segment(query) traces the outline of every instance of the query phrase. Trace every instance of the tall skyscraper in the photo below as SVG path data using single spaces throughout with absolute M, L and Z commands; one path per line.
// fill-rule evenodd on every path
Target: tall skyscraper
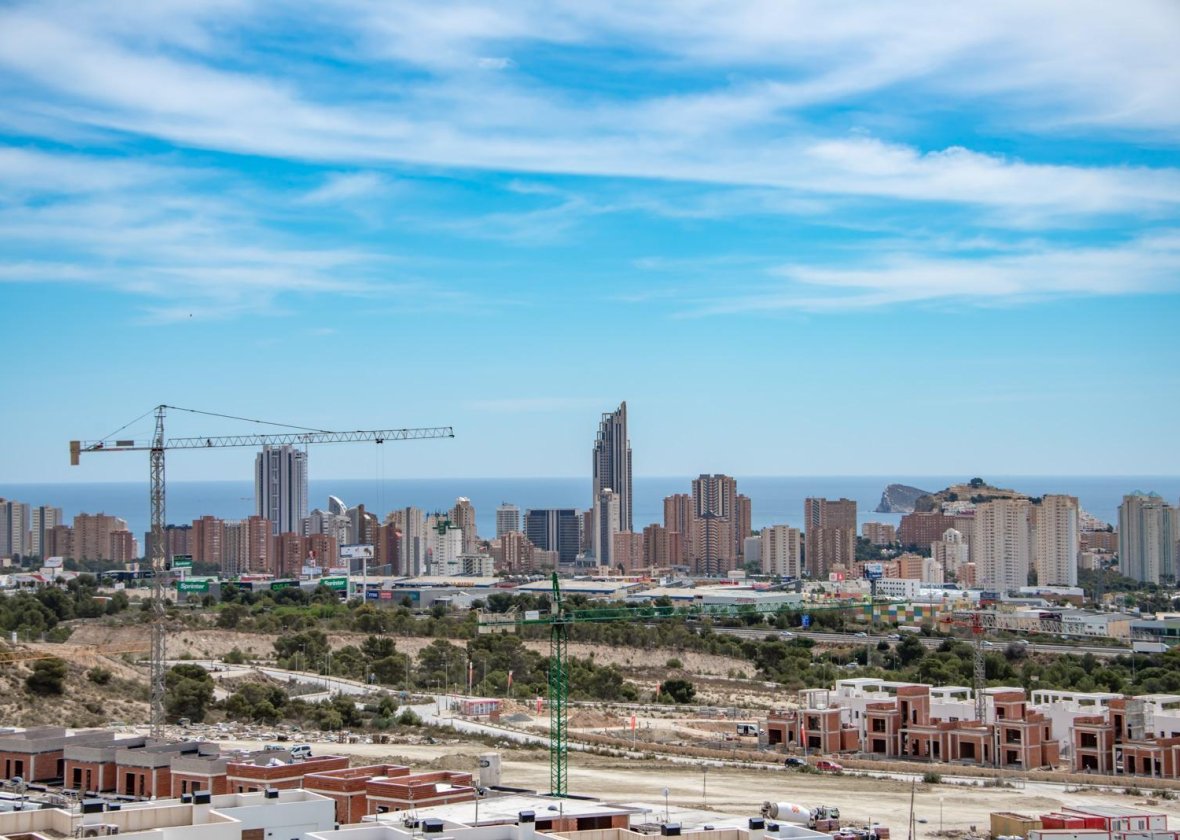
M 971 554 L 974 559 L 978 585 L 986 589 L 1004 592 L 1027 585 L 1031 556 L 1031 502 L 1027 499 L 1012 498 L 989 501 L 976 506 L 974 533 L 971 539 Z
M 301 521 L 308 515 L 308 474 L 306 453 L 290 445 L 276 447 L 267 446 L 256 456 L 255 475 L 255 514 L 271 522 L 273 535 L 301 532 Z
M 1035 529 L 1034 562 L 1038 585 L 1063 586 L 1075 586 L 1077 582 L 1077 567 L 1080 548 L 1079 513 L 1078 498 L 1071 496 L 1049 494 L 1044 496 L 1041 503 L 1035 510 Z
M 560 564 L 572 564 L 576 561 L 580 542 L 580 531 L 577 511 L 573 509 L 537 509 L 526 511 L 524 523 L 525 535 L 532 544 L 540 550 L 557 552 Z
M 202 564 L 211 564 L 219 568 L 224 568 L 224 553 L 226 537 L 226 528 L 224 520 L 207 515 L 193 521 L 189 542 L 190 552 L 195 563 Z
M 520 510 L 516 505 L 504 502 L 497 508 L 496 515 L 496 539 L 502 538 L 507 532 L 521 532 L 520 515 Z
M 427 557 L 428 539 L 423 512 L 419 508 L 408 507 L 394 512 L 390 517 L 401 533 L 398 543 L 399 547 L 399 562 L 395 573 L 407 576 L 417 576 L 423 574 Z
M 1122 574 L 1142 582 L 1161 583 L 1163 578 L 1177 578 L 1177 543 L 1180 538 L 1180 511 L 1165 502 L 1158 494 L 1137 492 L 1125 496 L 1119 510 L 1119 566 Z
M 30 553 L 44 560 L 48 555 L 43 551 L 46 546 L 47 536 L 53 528 L 64 523 L 62 512 L 61 508 L 42 505 L 32 510 L 32 521 L 30 537 Z
M 592 497 L 596 502 L 603 489 L 611 489 L 619 496 L 620 530 L 632 531 L 632 456 L 627 430 L 627 418 L 626 403 L 622 402 L 616 411 L 603 414 L 593 452 L 593 480 Z
M 830 500 L 823 498 L 807 498 L 804 505 L 805 533 L 805 564 L 812 579 L 826 579 L 832 567 L 839 565 L 847 569 L 854 563 L 857 531 L 856 502 L 848 499 Z

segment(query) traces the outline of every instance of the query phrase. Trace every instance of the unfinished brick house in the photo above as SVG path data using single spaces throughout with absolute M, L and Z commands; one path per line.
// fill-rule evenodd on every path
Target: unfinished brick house
M 470 773 L 443 771 L 412 772 L 408 767 L 397 765 L 375 765 L 364 767 L 348 768 L 307 775 L 303 783 L 304 789 L 332 799 L 336 802 L 337 818 L 340 823 L 357 822 L 364 816 L 380 813 L 391 813 L 410 809 L 475 800 L 476 794 Z
M 1103 713 L 1075 719 L 1072 734 L 1072 766 L 1075 771 L 1119 774 L 1172 779 L 1180 779 L 1180 737 L 1176 733 L 1160 734 L 1158 723 L 1152 720 L 1158 712 L 1156 707 L 1167 708 L 1160 700 L 1173 700 L 1170 694 L 1137 698 L 1125 697 L 1111 700 Z

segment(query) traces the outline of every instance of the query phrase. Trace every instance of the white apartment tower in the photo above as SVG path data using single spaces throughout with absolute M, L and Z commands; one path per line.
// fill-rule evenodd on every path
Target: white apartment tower
M 496 539 L 503 537 L 506 533 L 521 531 L 521 526 L 520 509 L 515 505 L 505 502 L 497 508 L 496 515 Z
M 1124 497 L 1119 509 L 1119 566 L 1122 574 L 1142 582 L 1161 583 L 1161 578 L 1176 576 L 1177 543 L 1180 538 L 1180 511 L 1165 502 L 1158 494 L 1137 492 Z
M 614 535 L 626 529 L 621 527 L 622 511 L 621 496 L 608 486 L 599 492 L 595 500 L 593 520 L 593 552 L 599 566 L 613 566 L 613 557 Z
M 1032 505 L 1028 499 L 997 499 L 977 505 L 972 542 L 977 571 L 977 580 L 980 588 L 1005 592 L 1027 584 L 1031 555 L 1030 513 Z
M 801 530 L 785 525 L 774 525 L 763 528 L 761 532 L 761 567 L 763 574 L 785 577 L 797 578 L 801 577 L 803 540 Z
M 1038 585 L 1063 586 L 1075 586 L 1077 582 L 1077 567 L 1080 548 L 1079 507 L 1077 497 L 1051 494 L 1044 496 L 1036 514 L 1034 563 Z
M 30 539 L 30 553 L 44 560 L 45 556 L 44 548 L 48 541 L 48 535 L 54 527 L 65 524 L 61 508 L 42 505 L 32 510 L 32 521 Z
M 255 472 L 255 514 L 271 522 L 273 535 L 300 532 L 302 520 L 308 516 L 308 483 L 307 454 L 289 444 L 277 447 L 266 446 L 256 457 Z

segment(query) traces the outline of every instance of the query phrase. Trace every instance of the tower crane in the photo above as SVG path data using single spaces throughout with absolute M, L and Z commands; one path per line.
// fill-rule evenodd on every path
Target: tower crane
M 328 431 L 312 429 L 166 405 L 155 406 L 155 431 L 150 441 L 105 438 L 97 441 L 70 441 L 70 463 L 78 466 L 82 454 L 142 451 L 149 452 L 151 528 L 152 607 L 150 654 L 150 733 L 152 738 L 161 739 L 164 734 L 165 712 L 165 671 L 166 651 L 164 602 L 168 571 L 164 545 L 166 496 L 165 471 L 165 451 L 172 449 L 203 449 L 373 441 L 378 445 L 389 441 L 454 438 L 452 427 L 440 427 L 345 431 Z M 277 434 L 258 434 L 165 438 L 165 419 L 168 409 L 220 418 L 282 426 L 298 430 Z
M 987 685 L 984 651 L 984 638 L 985 626 L 982 612 L 975 612 L 960 616 L 948 616 L 940 620 L 941 624 L 968 629 L 972 635 L 973 655 L 973 689 L 976 718 L 980 723 L 984 723 L 986 714 L 985 690 Z
M 567 652 L 570 627 L 581 623 L 646 622 L 682 618 L 739 618 L 760 613 L 751 605 L 713 605 L 610 607 L 573 609 L 563 600 L 558 575 L 555 570 L 551 577 L 551 604 L 549 614 L 527 613 L 523 616 L 480 612 L 479 617 L 479 633 L 514 631 L 527 626 L 543 626 L 549 628 L 550 652 L 548 668 L 549 739 L 551 796 L 566 797 L 567 791 L 569 670 Z M 861 604 L 834 606 L 797 605 L 792 610 L 800 614 L 817 612 L 854 609 Z M 876 602 L 871 600 L 863 603 L 872 607 Z

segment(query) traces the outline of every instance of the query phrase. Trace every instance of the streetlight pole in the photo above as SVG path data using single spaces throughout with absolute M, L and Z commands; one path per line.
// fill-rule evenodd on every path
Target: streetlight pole
M 707 780 L 708 764 L 702 766 L 703 775 L 702 786 L 702 806 L 707 808 Z

